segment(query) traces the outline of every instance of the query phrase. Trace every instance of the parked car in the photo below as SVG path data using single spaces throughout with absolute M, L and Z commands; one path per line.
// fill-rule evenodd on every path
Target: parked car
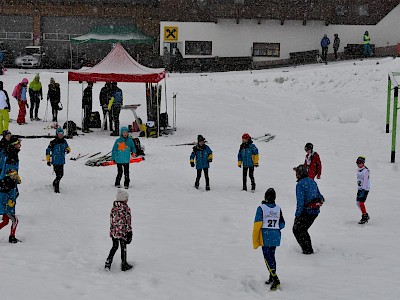
M 25 54 L 18 56 L 15 60 L 15 65 L 18 67 L 35 68 L 39 68 L 42 66 L 43 62 L 43 58 L 45 54 L 42 50 L 42 46 L 28 46 L 26 47 L 25 48 Z

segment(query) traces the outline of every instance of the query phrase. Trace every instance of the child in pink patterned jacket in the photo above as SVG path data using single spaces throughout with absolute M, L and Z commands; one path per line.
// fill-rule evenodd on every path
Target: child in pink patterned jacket
M 125 191 L 118 189 L 114 203 L 110 213 L 110 236 L 112 239 L 113 245 L 110 251 L 107 259 L 105 265 L 105 269 L 110 269 L 112 264 L 113 258 L 120 244 L 121 248 L 121 262 L 122 260 L 121 269 L 122 271 L 126 271 L 132 268 L 133 266 L 127 263 L 127 252 L 126 245 L 132 241 L 131 211 L 127 203 L 128 202 L 129 194 Z

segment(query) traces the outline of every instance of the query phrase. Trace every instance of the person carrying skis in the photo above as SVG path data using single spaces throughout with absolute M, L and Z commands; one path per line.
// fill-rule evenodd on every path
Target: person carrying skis
M 330 43 L 330 39 L 327 36 L 327 34 L 324 34 L 323 38 L 321 40 L 320 45 L 321 43 L 322 52 L 321 56 L 324 62 L 328 61 L 327 60 L 328 47 Z
M 123 173 L 124 175 L 124 188 L 127 189 L 129 188 L 130 179 L 129 174 L 129 167 L 131 155 L 132 156 L 136 155 L 136 149 L 133 140 L 129 136 L 128 128 L 122 126 L 120 136 L 115 142 L 112 151 L 112 159 L 117 165 L 117 176 L 115 182 L 115 186 L 119 188 L 121 187 L 120 183 Z
M 130 270 L 133 266 L 127 263 L 127 250 L 126 245 L 131 243 L 133 234 L 132 229 L 132 220 L 131 211 L 127 203 L 128 202 L 129 194 L 125 191 L 118 189 L 116 195 L 116 199 L 113 204 L 110 214 L 110 235 L 113 244 L 105 263 L 105 269 L 110 270 L 114 255 L 118 249 L 119 245 L 121 246 L 121 270 L 124 271 Z
M 64 137 L 64 130 L 59 126 L 56 130 L 56 138 L 52 140 L 46 150 L 46 155 L 47 165 L 49 166 L 53 165 L 53 167 L 56 177 L 52 184 L 54 188 L 54 193 L 60 193 L 60 181 L 64 174 L 65 154 L 70 152 L 71 150 L 67 142 Z
M 318 180 L 319 179 L 321 178 L 322 169 L 322 165 L 319 154 L 318 153 L 313 151 L 313 144 L 311 143 L 307 143 L 304 148 L 304 149 L 306 153 L 304 165 L 307 168 L 308 172 L 308 176 L 314 180 L 316 176 Z
M 4 178 L 6 174 L 6 170 L 13 169 L 18 172 L 19 170 L 19 154 L 21 147 L 21 139 L 20 139 L 16 136 L 11 136 L 10 139 L 5 148 L 3 158 L 1 162 L 1 168 L 0 179 Z
M 40 101 L 43 100 L 42 85 L 40 81 L 40 77 L 38 73 L 36 75 L 29 85 L 29 89 L 30 103 L 31 103 L 30 108 L 30 120 L 32 121 L 34 120 L 39 121 L 42 119 L 39 119 L 38 114 L 39 107 L 40 105 Z M 34 111 L 34 116 L 33 114 Z
M 111 82 L 106 82 L 104 86 L 101 90 L 99 95 L 100 105 L 102 107 L 103 117 L 103 123 L 104 125 L 103 130 L 107 130 L 107 117 L 109 118 L 110 128 L 111 132 L 113 129 L 111 115 L 109 114 L 108 105 L 111 98 L 112 93 L 111 88 Z
M 315 181 L 308 176 L 307 168 L 303 165 L 299 165 L 296 169 L 296 176 L 297 180 L 296 191 L 296 197 L 297 201 L 294 224 L 293 227 L 293 233 L 303 252 L 303 254 L 313 254 L 314 252 L 312 246 L 311 239 L 308 230 L 316 219 L 320 212 L 320 208 L 324 202 L 324 198 L 321 194 Z
M 196 166 L 197 174 L 195 184 L 195 188 L 198 189 L 202 171 L 203 170 L 206 183 L 206 190 L 209 191 L 210 189 L 208 170 L 210 166 L 210 162 L 212 162 L 213 157 L 213 153 L 209 146 L 205 144 L 205 139 L 202 135 L 198 135 L 197 139 L 198 143 L 193 147 L 193 150 L 190 156 L 190 164 L 192 168 Z
M 25 120 L 26 112 L 26 108 L 30 108 L 27 102 L 27 88 L 28 82 L 29 82 L 27 78 L 23 78 L 22 81 L 15 86 L 12 96 L 18 101 L 19 111 L 17 119 L 17 123 L 20 125 L 27 124 Z
M 89 126 L 90 118 L 92 110 L 92 92 L 93 82 L 89 81 L 86 83 L 88 84 L 84 91 L 82 99 L 82 108 L 84 112 L 83 127 L 83 128 L 82 132 L 87 133 L 89 133 Z
M 58 112 L 60 108 L 61 96 L 60 91 L 60 87 L 59 83 L 56 83 L 54 78 L 50 78 L 50 84 L 48 85 L 48 89 L 47 100 L 50 101 L 51 106 L 52 110 L 52 120 L 53 122 L 57 122 Z
M 120 125 L 119 117 L 121 109 L 123 105 L 123 94 L 121 89 L 117 86 L 117 82 L 112 82 L 112 96 L 110 101 L 108 107 L 109 112 L 111 115 L 112 122 L 114 122 L 114 131 L 109 135 L 114 136 L 118 136 L 119 134 L 119 123 Z
M 252 237 L 253 243 L 253 248 L 256 249 L 261 245 L 265 263 L 269 273 L 269 279 L 264 283 L 271 284 L 270 289 L 274 291 L 280 286 L 280 281 L 276 273 L 276 262 L 275 255 L 276 247 L 280 246 L 281 236 L 281 231 L 285 226 L 285 221 L 280 207 L 275 204 L 276 194 L 275 190 L 273 188 L 269 188 L 265 193 L 264 200 L 257 209 L 255 216 Z
M 15 237 L 16 230 L 19 222 L 16 216 L 15 211 L 16 200 L 18 196 L 17 185 L 20 181 L 17 171 L 12 169 L 8 169 L 5 177 L 0 182 L 0 214 L 3 215 L 2 220 L 0 224 L 0 230 L 8 224 L 10 219 L 12 223 L 9 238 L 9 243 L 16 243 L 20 241 Z
M 11 110 L 8 93 L 4 90 L 3 85 L 3 81 L 0 81 L 0 132 L 3 132 L 4 130 L 8 130 L 9 124 L 9 113 Z
M 254 176 L 254 167 L 259 167 L 259 155 L 257 147 L 254 144 L 249 133 L 242 134 L 242 143 L 239 150 L 238 155 L 238 167 L 241 168 L 243 164 L 243 186 L 242 190 L 247 191 L 247 174 L 249 171 L 249 175 L 251 182 L 251 191 L 254 192 L 256 186 Z
M 357 201 L 357 205 L 361 211 L 362 213 L 362 217 L 360 221 L 357 223 L 362 224 L 363 224 L 367 223 L 370 218 L 366 210 L 365 206 L 365 202 L 367 198 L 370 188 L 370 173 L 369 169 L 365 166 L 365 157 L 361 156 L 359 156 L 356 161 L 357 167 L 358 165 L 357 176 L 357 182 L 358 188 L 356 200 Z

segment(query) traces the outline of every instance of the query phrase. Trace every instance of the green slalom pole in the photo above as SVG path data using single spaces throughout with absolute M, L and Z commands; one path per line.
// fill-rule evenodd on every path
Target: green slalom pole
M 386 123 L 386 133 L 389 133 L 389 129 L 390 115 L 390 111 L 391 93 L 391 79 L 389 75 L 388 76 L 388 82 L 387 99 L 387 106 Z
M 394 104 L 393 115 L 392 134 L 392 140 L 391 159 L 391 163 L 393 163 L 395 162 L 395 158 L 396 140 L 396 134 L 397 120 L 398 102 L 398 91 L 399 89 L 397 85 L 394 89 Z

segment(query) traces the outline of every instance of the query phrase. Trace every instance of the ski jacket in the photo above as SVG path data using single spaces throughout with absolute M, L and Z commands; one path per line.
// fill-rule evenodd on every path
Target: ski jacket
M 59 103 L 61 98 L 60 91 L 60 87 L 59 83 L 54 83 L 56 84 L 50 84 L 48 85 L 48 89 L 47 98 L 53 106 L 58 104 Z
M 8 93 L 4 90 L 0 90 L 0 109 L 6 109 L 10 110 L 11 106 L 10 105 Z
M 319 154 L 316 152 L 310 152 L 312 153 L 306 155 L 304 164 L 307 168 L 308 172 L 308 176 L 313 179 L 317 176 L 321 176 L 322 170 L 322 165 Z
M 42 86 L 41 82 L 40 81 L 40 77 L 37 75 L 36 75 L 33 81 L 30 82 L 29 87 L 29 95 L 32 100 L 34 99 L 36 100 L 43 99 Z
M 297 202 L 295 216 L 300 217 L 302 213 L 313 215 L 318 215 L 320 212 L 319 206 L 320 207 L 324 201 L 324 197 L 321 194 L 319 190 L 316 182 L 312 179 L 308 177 L 303 177 L 298 180 L 296 187 L 296 196 Z
M 190 163 L 195 162 L 196 164 L 196 169 L 206 169 L 210 167 L 210 162 L 212 161 L 213 157 L 212 151 L 209 146 L 205 145 L 201 146 L 198 143 L 197 145 L 193 147 L 193 150 L 190 156 Z
M 110 213 L 110 237 L 116 239 L 121 239 L 126 241 L 127 240 L 126 236 L 128 232 L 132 232 L 131 210 L 130 209 L 126 202 L 118 201 L 114 201 L 113 207 Z
M 27 91 L 27 87 L 22 85 L 25 83 L 23 82 L 19 82 L 14 88 L 12 95 L 18 101 L 27 101 L 26 93 Z
M 132 153 L 136 154 L 136 149 L 133 141 L 131 137 L 129 136 L 126 138 L 123 137 L 122 134 L 124 131 L 128 131 L 128 127 L 122 127 L 120 131 L 120 136 L 115 142 L 112 151 L 112 160 L 116 162 L 118 164 L 125 164 L 130 162 L 130 158 Z
M 104 86 L 101 90 L 99 95 L 100 105 L 103 107 L 107 107 L 109 103 L 110 99 L 112 95 L 112 94 L 109 87 L 108 86 Z
M 333 45 L 333 49 L 338 50 L 340 45 L 340 38 L 336 37 L 335 37 Z
M 89 86 L 85 88 L 84 91 L 82 99 L 82 108 L 84 108 L 84 106 L 89 106 L 91 111 L 92 103 L 92 87 Z
M 56 137 L 56 138 L 52 140 L 46 150 L 46 160 L 54 165 L 60 165 L 65 164 L 65 154 L 70 152 L 71 150 L 67 142 L 64 137 L 60 138 Z
M 321 47 L 328 47 L 330 43 L 330 39 L 326 36 L 324 36 L 321 40 Z
M 117 87 L 116 87 L 112 94 L 113 99 L 114 97 L 113 104 L 111 105 L 118 106 L 122 106 L 123 104 L 123 94 L 121 89 Z
M 2 158 L 0 167 L 1 169 L 0 175 L 0 179 L 4 178 L 6 174 L 6 170 L 13 169 L 18 172 L 19 170 L 19 155 L 20 149 L 15 148 L 13 145 L 8 145 L 5 149 L 3 158 Z
M 12 179 L 8 176 L 1 180 L 0 181 L 0 215 L 3 214 L 15 214 L 15 208 L 17 196 L 17 181 Z
M 357 170 L 357 180 L 358 190 L 364 190 L 369 191 L 370 189 L 370 173 L 369 169 L 365 166 L 362 168 Z
M 244 167 L 249 167 L 258 166 L 259 160 L 259 155 L 257 147 L 254 144 L 252 140 L 250 140 L 246 143 L 242 143 L 239 150 L 238 155 L 238 165 L 240 168 L 243 164 Z
M 370 44 L 370 39 L 369 35 L 364 34 L 363 39 L 363 44 L 365 45 Z
M 253 244 L 253 248 L 256 249 L 260 246 L 280 246 L 281 236 L 281 231 L 285 226 L 285 221 L 280 207 L 275 204 L 269 203 L 262 201 L 262 205 L 258 207 L 256 213 L 254 221 L 253 232 L 252 236 Z M 264 220 L 268 220 L 268 216 L 265 216 L 266 211 L 269 208 L 274 209 L 270 211 L 275 212 L 279 210 L 279 216 L 274 216 L 275 220 L 271 220 L 268 224 L 264 224 Z M 264 210 L 262 209 L 264 204 Z M 275 224 L 277 219 L 277 223 L 279 224 Z M 267 227 L 272 227 L 271 229 Z

